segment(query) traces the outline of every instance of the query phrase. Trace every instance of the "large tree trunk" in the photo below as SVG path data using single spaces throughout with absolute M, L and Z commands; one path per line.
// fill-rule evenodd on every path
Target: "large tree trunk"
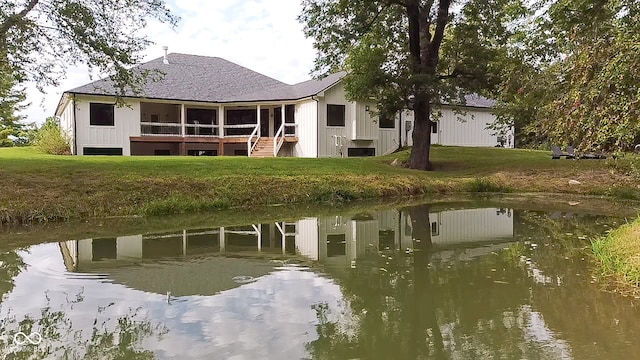
M 408 165 L 409 168 L 421 170 L 431 170 L 430 156 L 431 136 L 430 105 L 428 100 L 417 100 L 414 107 L 414 126 L 412 135 L 413 143 Z

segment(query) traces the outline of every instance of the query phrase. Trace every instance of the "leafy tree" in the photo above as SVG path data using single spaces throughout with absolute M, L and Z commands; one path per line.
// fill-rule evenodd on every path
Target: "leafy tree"
M 17 101 L 0 102 L 1 119 L 16 112 L 14 107 L 23 100 L 24 90 L 16 86 L 28 81 L 34 82 L 41 91 L 46 86 L 57 86 L 69 66 L 81 63 L 88 66 L 89 70 L 110 74 L 117 94 L 123 95 L 127 88 L 138 93 L 145 80 L 152 73 L 141 71 L 132 71 L 132 66 L 140 62 L 142 58 L 141 51 L 151 43 L 142 33 L 149 17 L 173 25 L 179 20 L 170 13 L 163 0 L 9 0 L 0 2 L 0 94 L 4 95 L 13 92 Z
M 604 149 L 609 150 L 628 149 L 640 142 L 640 103 L 638 103 L 640 72 L 640 5 L 637 1 L 609 1 L 554 0 L 539 3 L 539 8 L 544 9 L 532 23 L 531 30 L 523 41 L 522 64 L 506 70 L 511 81 L 503 83 L 501 119 L 515 119 L 527 133 L 536 135 L 528 141 L 540 143 L 548 141 L 556 144 L 573 145 L 582 150 Z
M 376 98 L 381 116 L 392 116 L 405 107 L 414 111 L 413 147 L 408 166 L 417 169 L 429 170 L 430 130 L 432 125 L 431 114 L 435 107 L 443 102 L 454 104 L 464 104 L 465 94 L 492 90 L 500 83 L 498 75 L 499 63 L 509 56 L 507 42 L 517 31 L 517 21 L 529 13 L 519 0 L 469 0 L 455 6 L 453 0 L 407 0 L 403 1 L 385 0 L 303 0 L 303 10 L 298 19 L 305 24 L 305 34 L 314 39 L 318 52 L 314 72 L 319 75 L 338 70 L 346 70 L 348 74 L 344 81 L 348 96 L 353 100 Z
M 60 126 L 58 120 L 54 117 L 49 117 L 43 125 L 36 131 L 35 140 L 35 145 L 42 151 L 48 154 L 61 155 L 70 155 L 70 139 L 69 137 Z
M 15 142 L 9 136 L 17 137 L 22 129 L 23 125 L 19 121 L 23 118 L 16 113 L 25 107 L 24 102 L 25 98 L 24 91 L 15 89 L 16 80 L 9 71 L 0 70 L 0 147 L 13 146 Z

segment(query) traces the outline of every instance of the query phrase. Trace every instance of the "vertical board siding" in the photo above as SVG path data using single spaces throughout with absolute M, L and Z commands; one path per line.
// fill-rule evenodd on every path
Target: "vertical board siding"
M 113 104 L 115 99 L 107 97 L 76 97 L 76 117 L 78 133 L 77 138 L 78 153 L 82 154 L 83 147 L 114 147 L 123 149 L 123 155 L 130 155 L 130 136 L 140 136 L 140 102 L 136 100 L 128 100 L 126 106 L 114 108 L 114 126 L 90 126 L 90 103 L 108 103 Z
M 73 155 L 75 155 L 75 150 L 73 145 L 74 139 L 76 135 L 73 120 L 74 113 L 73 100 L 70 96 L 59 117 L 60 121 L 60 128 L 64 131 L 70 142 L 70 149 Z
M 340 157 L 340 151 L 335 145 L 335 136 L 345 137 L 342 139 L 343 147 L 343 153 L 346 158 L 348 146 L 350 147 L 351 132 L 353 131 L 355 118 L 355 104 L 348 102 L 345 97 L 344 88 L 342 84 L 338 84 L 325 91 L 324 97 L 319 97 L 318 108 L 318 140 L 319 148 L 318 157 Z M 327 127 L 327 104 L 345 105 L 345 127 Z
M 429 218 L 432 223 L 437 223 L 438 234 L 432 234 L 432 241 L 434 245 L 447 245 L 471 242 L 484 242 L 513 237 L 513 219 L 510 211 L 501 212 L 500 209 L 489 208 L 487 209 L 472 209 L 449 211 L 429 214 Z
M 141 235 L 121 236 L 116 239 L 117 253 L 117 259 L 133 259 L 131 258 L 140 259 L 143 257 L 143 236 Z
M 375 111 L 375 104 L 371 103 L 357 102 L 352 105 L 355 109 L 355 120 L 353 123 L 354 128 L 351 133 L 351 140 L 372 140 L 377 139 L 377 134 L 376 130 L 378 127 L 377 116 L 373 115 Z M 365 110 L 368 105 L 369 107 L 369 111 Z
M 454 146 L 467 146 L 492 147 L 498 145 L 498 137 L 492 129 L 486 127 L 494 122 L 496 118 L 488 109 L 468 108 L 465 113 L 456 114 L 451 108 L 446 107 L 441 109 L 441 116 L 436 119 L 438 130 L 436 134 L 431 133 L 431 143 L 436 144 Z M 403 137 L 402 144 L 408 146 L 413 146 L 412 133 L 414 119 L 414 115 L 413 111 L 403 111 L 401 115 L 401 124 Z M 411 130 L 407 131 L 407 121 L 411 123 Z M 513 147 L 513 141 L 508 147 Z M 510 132 L 513 134 L 513 127 Z
M 319 233 L 318 224 L 318 218 L 306 218 L 298 221 L 296 228 L 297 230 L 295 238 L 296 249 L 298 253 L 314 260 L 319 260 L 319 241 L 318 237 Z
M 293 156 L 310 158 L 318 156 L 318 129 L 317 125 L 318 107 L 316 100 L 309 100 L 295 104 L 295 123 L 298 124 L 298 141 L 295 145 L 293 151 Z

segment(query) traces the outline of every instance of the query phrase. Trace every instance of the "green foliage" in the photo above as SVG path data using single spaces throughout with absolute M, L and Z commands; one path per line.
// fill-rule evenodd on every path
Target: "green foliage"
M 640 250 L 640 219 L 636 219 L 633 223 L 626 224 L 611 232 L 605 237 L 598 238 L 593 240 L 591 245 L 594 256 L 599 261 L 601 274 L 607 276 L 612 276 L 621 280 L 622 285 L 630 285 L 637 288 L 640 284 L 640 258 L 638 254 Z
M 35 144 L 41 151 L 47 154 L 58 155 L 70 155 L 70 138 L 61 128 L 56 119 L 49 117 L 40 129 L 38 129 L 35 138 Z
M 392 117 L 400 110 L 407 108 L 415 111 L 414 144 L 407 166 L 417 169 L 430 169 L 429 155 L 430 143 L 430 126 L 432 106 L 445 102 L 452 104 L 464 104 L 466 94 L 492 91 L 500 82 L 500 61 L 511 56 L 506 48 L 510 38 L 518 34 L 517 21 L 529 12 L 520 0 L 473 0 L 452 6 L 452 0 L 426 1 L 391 1 L 303 0 L 303 12 L 298 18 L 305 26 L 305 34 L 314 39 L 314 45 L 318 52 L 314 71 L 317 76 L 340 70 L 347 71 L 344 82 L 348 97 L 352 100 L 376 99 L 379 116 Z
M 123 96 L 127 91 L 137 93 L 146 79 L 154 74 L 134 68 L 142 59 L 142 52 L 150 43 L 142 31 L 150 18 L 176 26 L 178 20 L 168 9 L 164 0 L 47 1 L 37 0 L 9 0 L 0 2 L 0 96 L 0 119 L 13 116 L 19 103 L 24 99 L 24 89 L 19 86 L 28 81 L 34 82 L 40 90 L 46 86 L 57 85 L 68 67 L 80 63 L 86 65 L 90 71 L 109 75 L 113 83 L 113 89 L 104 89 Z M 9 99 L 4 96 L 9 93 L 14 94 Z
M 640 104 L 637 100 L 640 93 L 637 86 L 640 80 L 640 15 L 637 2 L 604 0 L 593 2 L 578 0 L 559 0 L 548 2 L 540 16 L 531 21 L 529 36 L 523 38 L 519 52 L 522 65 L 513 64 L 505 68 L 505 80 L 502 85 L 500 115 L 502 119 L 514 120 L 522 130 L 526 142 L 536 144 L 549 142 L 559 145 L 573 145 L 579 150 L 589 151 L 602 149 L 611 151 L 628 150 L 640 141 Z
M 466 188 L 467 192 L 482 193 L 488 192 L 495 193 L 507 193 L 512 191 L 508 186 L 498 183 L 487 178 L 476 178 L 467 183 Z

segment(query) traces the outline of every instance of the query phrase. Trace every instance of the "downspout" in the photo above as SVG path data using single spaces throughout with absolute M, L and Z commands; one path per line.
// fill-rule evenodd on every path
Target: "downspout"
M 402 123 L 403 125 L 402 119 L 402 115 L 403 111 L 401 110 L 400 109 L 399 116 L 399 122 L 398 126 L 399 132 L 399 136 L 398 149 L 396 150 L 400 150 L 402 147 Z
M 74 131 L 73 136 L 74 140 L 73 145 L 73 153 L 74 155 L 78 155 L 77 148 L 77 132 L 76 111 L 76 103 L 75 98 L 76 94 L 74 92 L 72 95 L 72 99 L 73 117 L 72 115 L 73 121 L 73 127 Z

